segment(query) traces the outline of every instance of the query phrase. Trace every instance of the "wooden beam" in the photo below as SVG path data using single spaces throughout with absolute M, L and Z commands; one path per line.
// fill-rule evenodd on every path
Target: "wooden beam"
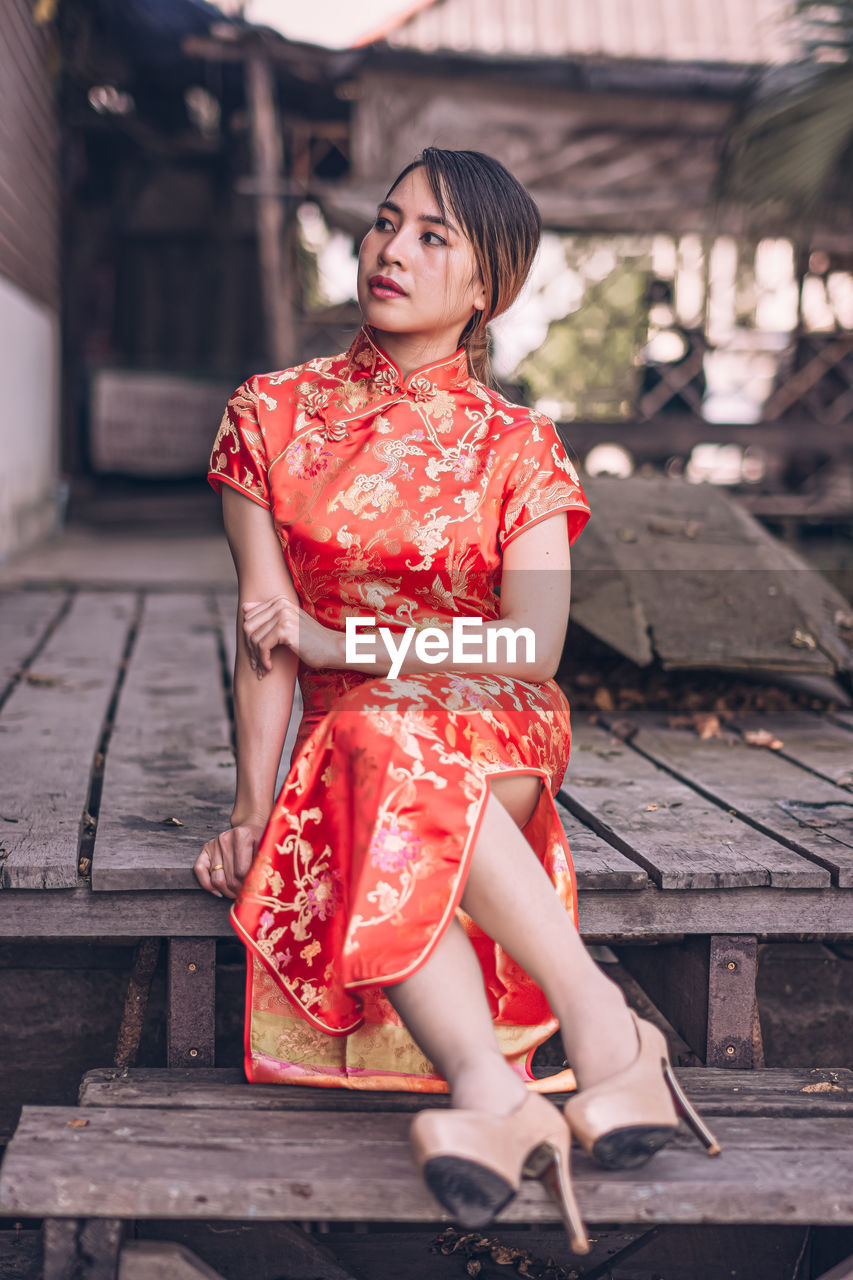
M 256 223 L 260 265 L 260 282 L 269 357 L 276 367 L 288 367 L 295 360 L 295 344 L 292 291 L 286 272 L 287 260 L 288 217 L 283 203 L 278 197 L 267 193 L 283 176 L 283 150 L 275 100 L 274 80 L 268 56 L 261 47 L 253 47 L 245 59 L 245 88 L 250 121 L 254 177 L 263 192 L 258 197 L 256 205 Z
M 0 1197 L 8 1216 L 111 1215 L 129 1218 L 276 1221 L 322 1221 L 447 1222 L 448 1216 L 431 1196 L 413 1164 L 409 1140 L 410 1116 L 404 1113 L 336 1114 L 334 1124 L 318 1124 L 316 1113 L 231 1111 L 226 1096 L 215 1107 L 202 1109 L 25 1106 L 15 1135 L 6 1151 L 0 1183 Z M 654 1165 L 605 1177 L 585 1151 L 573 1152 L 572 1164 L 580 1208 L 589 1223 L 668 1221 L 674 1223 L 853 1223 L 853 1121 L 833 1115 L 803 1118 L 718 1116 L 712 1123 L 724 1155 L 712 1161 L 689 1132 L 653 1156 Z M 538 1179 L 525 1179 L 515 1199 L 501 1214 L 505 1223 L 559 1222 L 559 1210 Z
M 614 421 L 581 420 L 560 422 L 559 429 L 566 447 L 581 455 L 599 443 L 617 443 L 628 449 L 637 462 L 674 455 L 687 455 L 697 443 L 735 443 L 743 447 L 752 446 L 781 451 L 802 447 L 803 440 L 807 438 L 809 447 L 836 456 L 853 453 L 853 438 L 841 427 L 816 423 L 806 414 L 781 422 L 733 423 L 709 422 L 688 414 L 660 415 L 649 421 L 630 419 Z
M 43 1227 L 43 1280 L 116 1280 L 122 1243 L 126 1232 L 126 1224 L 120 1218 L 46 1218 Z
M 773 888 L 765 885 L 739 888 L 705 889 L 683 893 L 662 889 L 579 890 L 578 898 L 581 932 L 587 941 L 624 942 L 675 934 L 748 933 L 766 941 L 796 936 L 798 940 L 853 940 L 853 888 Z M 142 936 L 235 938 L 228 914 L 229 900 L 220 900 L 203 891 L 181 891 L 94 893 L 82 886 L 72 890 L 13 890 L 0 892 L 0 939 L 31 939 L 138 938 Z
M 161 938 L 141 938 L 135 949 L 133 964 L 129 980 L 122 1020 L 119 1031 L 114 1062 L 116 1067 L 125 1068 L 136 1064 L 151 985 L 161 946 Z
M 168 970 L 167 1060 L 169 1067 L 213 1067 L 215 1052 L 215 1006 L 216 938 L 172 938 L 169 943 Z
M 756 1005 L 757 939 L 748 935 L 714 935 L 709 938 L 691 937 L 682 943 L 655 947 L 615 948 L 621 963 L 637 980 L 653 1002 L 709 1068 L 756 1068 L 764 1065 L 762 1044 L 754 1026 L 754 1013 Z
M 133 1068 L 124 1073 L 108 1067 L 87 1070 L 81 1081 L 78 1105 L 86 1112 L 91 1108 L 215 1109 L 226 1099 L 229 1112 L 413 1113 L 427 1106 L 446 1109 L 452 1103 L 449 1094 L 423 1095 L 402 1091 L 327 1089 L 295 1084 L 248 1083 L 241 1067 L 188 1070 Z M 672 1054 L 673 1044 L 682 1052 L 687 1049 L 635 983 L 628 990 L 631 1006 L 642 1016 L 656 1021 L 666 1036 L 679 1084 L 703 1115 L 806 1118 L 824 1116 L 853 1119 L 853 1071 L 849 1068 L 770 1068 L 757 1074 L 751 1070 L 679 1065 Z M 572 1096 L 568 1091 L 547 1094 L 554 1101 Z M 608 975 L 621 969 L 620 964 L 606 964 Z M 620 987 L 626 975 L 619 974 Z

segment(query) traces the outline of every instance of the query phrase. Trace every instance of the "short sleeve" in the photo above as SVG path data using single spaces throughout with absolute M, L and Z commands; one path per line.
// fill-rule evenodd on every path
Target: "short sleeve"
M 553 421 L 537 414 L 529 428 L 529 435 L 510 471 L 502 499 L 499 542 L 502 550 L 519 534 L 549 516 L 562 511 L 567 513 L 569 545 L 574 543 L 590 517 L 590 508 L 575 468 L 568 456 Z
M 266 450 L 258 418 L 258 400 L 248 381 L 241 384 L 228 400 L 211 452 L 208 474 L 208 481 L 216 492 L 220 493 L 223 483 L 231 486 L 267 509 L 271 508 Z

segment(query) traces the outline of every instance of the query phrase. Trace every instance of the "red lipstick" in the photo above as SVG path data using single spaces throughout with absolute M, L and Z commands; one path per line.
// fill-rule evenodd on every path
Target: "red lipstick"
M 371 291 L 376 298 L 389 298 L 407 296 L 405 292 L 393 279 L 378 274 L 369 278 L 368 284 Z

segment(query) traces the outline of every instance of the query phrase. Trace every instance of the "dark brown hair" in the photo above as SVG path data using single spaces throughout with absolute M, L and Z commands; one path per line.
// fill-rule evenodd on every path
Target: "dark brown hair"
M 387 195 L 415 168 L 423 165 L 431 189 L 443 217 L 449 212 L 455 217 L 470 242 L 487 298 L 485 309 L 476 311 L 463 330 L 459 341 L 466 349 L 470 374 L 484 382 L 490 379 L 487 323 L 510 307 L 523 286 L 537 251 L 541 235 L 541 220 L 538 208 L 525 188 L 499 161 L 481 152 L 469 150 L 451 150 L 427 147 L 392 183 Z

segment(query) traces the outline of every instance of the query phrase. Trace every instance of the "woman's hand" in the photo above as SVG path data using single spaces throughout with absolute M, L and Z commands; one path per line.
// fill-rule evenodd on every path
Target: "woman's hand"
M 203 888 L 217 896 L 235 899 L 252 862 L 265 829 L 265 822 L 250 820 L 233 826 L 205 844 L 193 868 L 196 876 Z
M 264 602 L 246 602 L 243 606 L 243 633 L 251 665 L 259 679 L 272 670 L 271 651 L 278 645 L 285 644 L 310 668 L 323 668 L 338 666 L 343 638 L 341 633 L 325 627 L 286 596 L 280 595 Z

